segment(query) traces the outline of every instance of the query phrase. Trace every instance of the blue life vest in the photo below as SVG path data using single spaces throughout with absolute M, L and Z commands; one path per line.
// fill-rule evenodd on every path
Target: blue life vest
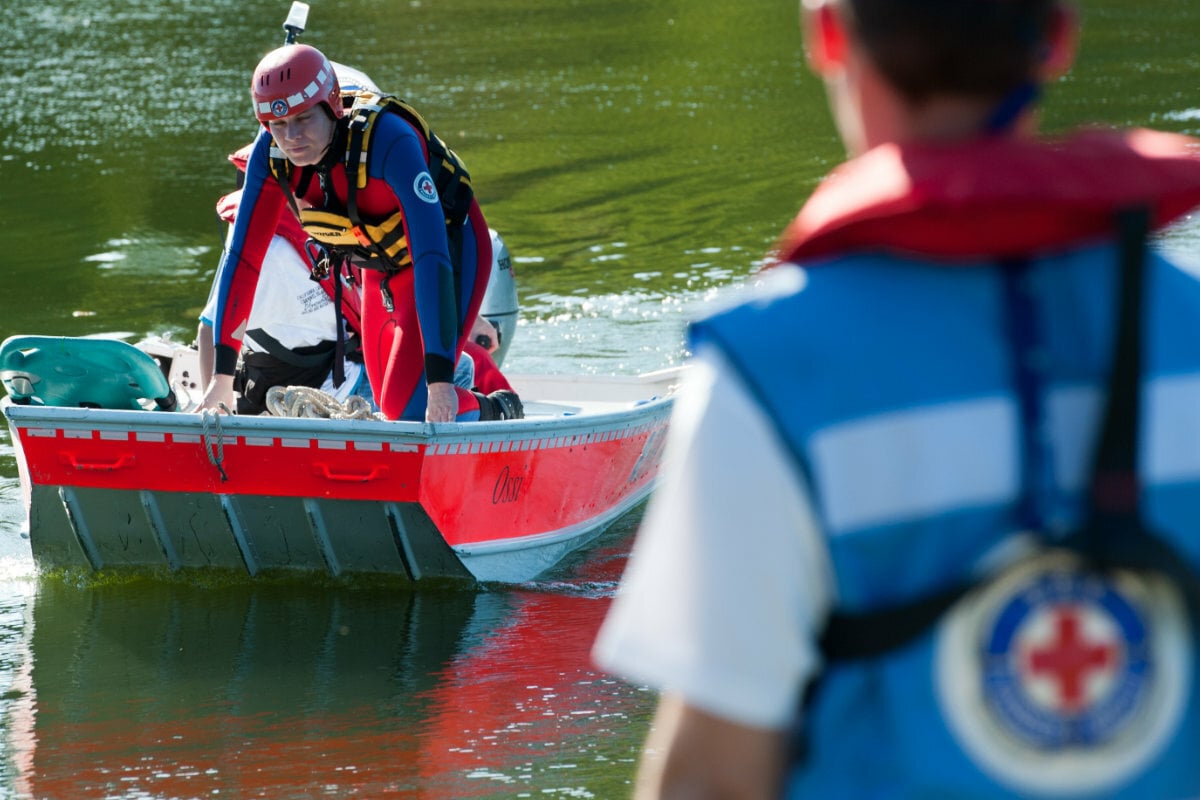
M 1050 542 L 1080 527 L 1114 344 L 1117 259 L 1113 241 L 1095 241 L 1027 258 L 1020 268 L 963 257 L 937 261 L 864 250 L 825 258 L 805 271 L 781 266 L 774 293 L 693 325 L 694 342 L 718 346 L 762 405 L 807 484 L 825 535 L 836 580 L 837 614 L 869 614 L 908 606 L 989 573 L 1025 540 L 1020 534 L 1035 525 Z M 788 797 L 1200 797 L 1200 651 L 1181 587 L 1164 577 L 1124 571 L 1100 581 L 1066 551 L 1041 551 L 955 603 L 933 626 L 879 656 L 830 662 L 808 695 L 796 741 L 804 743 L 786 785 Z M 1141 434 L 1138 453 L 1141 515 L 1194 578 L 1200 569 L 1200 281 L 1150 253 L 1142 334 Z

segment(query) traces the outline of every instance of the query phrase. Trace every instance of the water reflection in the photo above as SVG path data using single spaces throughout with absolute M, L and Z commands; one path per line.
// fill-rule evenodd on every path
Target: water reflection
M 4 653 L 21 654 L 15 643 L 23 638 L 29 651 L 13 668 L 4 713 L 7 755 L 21 793 L 38 797 L 380 797 L 397 795 L 439 797 L 529 796 L 562 792 L 583 798 L 627 795 L 638 733 L 643 729 L 646 704 L 640 693 L 589 671 L 586 653 L 607 604 L 603 580 L 560 592 L 545 584 L 517 591 L 403 593 L 368 590 L 314 591 L 308 587 L 128 585 L 82 588 L 52 582 L 39 587 L 26 623 L 16 609 L 0 625 Z

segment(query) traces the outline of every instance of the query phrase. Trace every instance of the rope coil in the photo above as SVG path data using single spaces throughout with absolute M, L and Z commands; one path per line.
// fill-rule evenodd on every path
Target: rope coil
M 210 463 L 217 468 L 222 482 L 226 482 L 228 477 L 223 467 L 223 431 L 220 420 L 220 414 L 209 409 L 205 409 L 201 411 L 202 430 L 202 443 Z M 210 431 L 210 426 L 215 428 L 215 447 L 213 437 Z M 221 404 L 222 408 L 228 413 L 228 408 Z
M 373 413 L 366 398 L 354 395 L 342 403 L 327 393 L 315 388 L 304 386 L 276 386 L 269 389 L 266 395 L 265 402 L 269 414 L 280 417 L 326 418 L 331 419 L 385 419 L 381 414 Z

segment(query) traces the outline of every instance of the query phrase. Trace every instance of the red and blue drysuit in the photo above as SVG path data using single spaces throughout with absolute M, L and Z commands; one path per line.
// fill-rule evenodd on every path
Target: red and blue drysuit
M 452 382 L 455 364 L 466 340 L 468 324 L 476 316 L 486 290 L 492 256 L 489 230 L 477 202 L 473 200 L 453 247 L 442 208 L 429 178 L 428 149 L 424 136 L 412 124 L 394 114 L 382 114 L 376 122 L 367 162 L 368 183 L 357 191 L 358 216 L 367 221 L 383 220 L 400 212 L 412 266 L 395 273 L 363 268 L 362 345 L 364 361 L 379 409 L 387 419 L 424 420 L 428 382 Z M 232 374 L 252 302 L 262 259 L 289 198 L 270 170 L 273 140 L 265 128 L 255 140 L 247 166 L 245 185 L 229 248 L 219 269 L 217 311 L 214 328 L 217 374 Z M 345 213 L 348 183 L 344 166 L 347 137 L 345 118 L 338 121 L 330 148 L 320 165 L 291 171 L 289 186 L 300 205 Z M 457 388 L 459 421 L 478 419 L 478 399 L 466 389 Z M 384 282 L 395 306 L 389 312 L 384 301 Z

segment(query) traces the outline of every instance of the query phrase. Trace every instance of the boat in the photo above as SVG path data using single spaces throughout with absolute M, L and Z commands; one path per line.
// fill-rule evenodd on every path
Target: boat
M 197 350 L 157 336 L 134 344 L 115 337 L 16 336 L 0 344 L 0 378 L 8 395 L 0 400 L 15 451 L 32 555 L 40 571 L 181 576 L 220 571 L 263 581 L 277 575 L 349 579 L 369 575 L 408 582 L 452 581 L 522 583 L 543 574 L 647 498 L 658 473 L 678 369 L 637 376 L 505 375 L 524 402 L 524 419 L 434 424 L 364 419 L 231 415 L 200 411 Z M 506 252 L 496 259 L 481 313 L 495 324 L 502 360 L 516 324 L 516 293 Z M 295 2 L 284 26 L 289 43 L 305 28 L 308 6 Z
M 276 576 L 321 576 L 338 581 L 371 575 L 413 584 L 440 581 L 522 583 L 543 574 L 646 499 L 658 474 L 678 368 L 636 376 L 507 375 L 524 402 L 525 419 L 437 424 L 380 420 L 228 415 L 189 409 L 198 393 L 195 349 L 160 338 L 134 343 L 109 338 L 13 336 L 0 345 L 0 377 L 8 394 L 0 402 L 16 455 L 32 554 L 40 571 L 180 576 L 215 570 L 263 580 Z

